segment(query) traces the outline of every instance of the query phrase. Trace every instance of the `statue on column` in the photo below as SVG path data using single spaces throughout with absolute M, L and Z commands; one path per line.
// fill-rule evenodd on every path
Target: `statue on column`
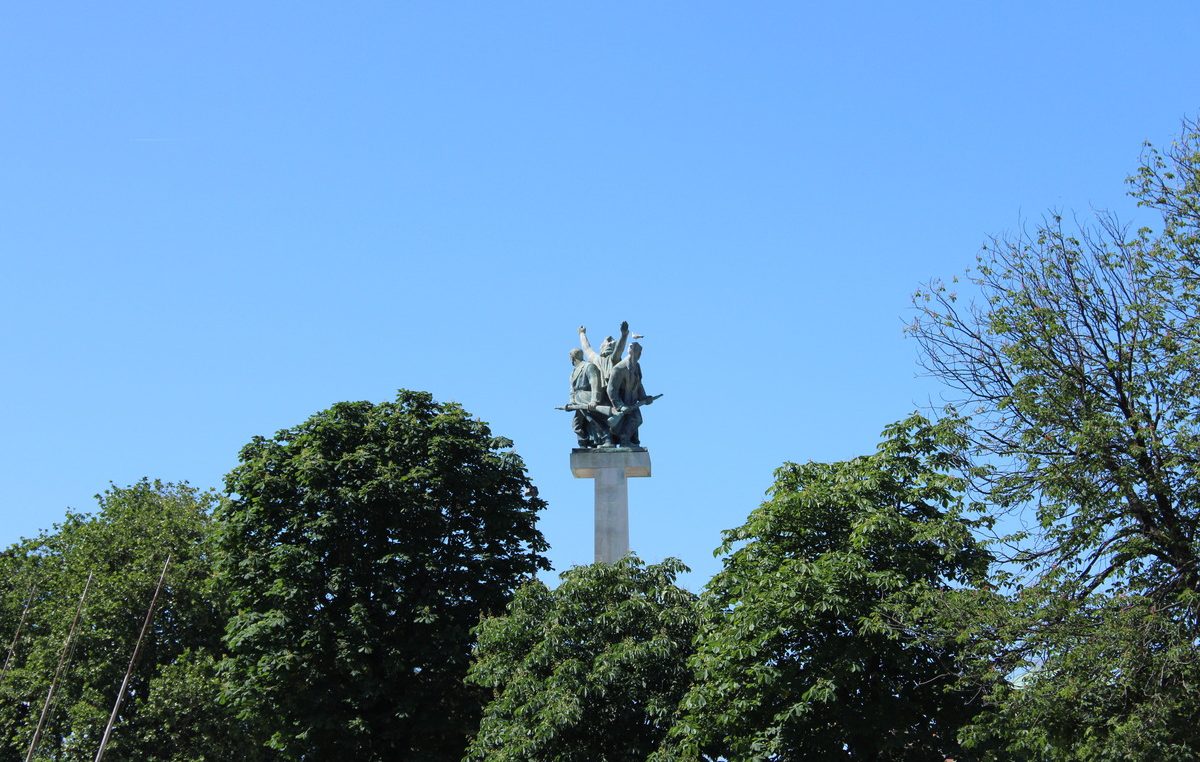
M 572 349 L 569 354 L 572 364 L 569 403 L 561 409 L 574 412 L 572 425 L 580 448 L 640 447 L 639 429 L 642 422 L 641 406 L 650 404 L 661 395 L 649 396 L 644 393 L 640 365 L 641 345 L 635 342 L 629 346 L 629 351 L 624 359 L 619 358 L 629 337 L 628 322 L 621 323 L 620 339 L 615 341 L 611 335 L 604 339 L 599 354 L 593 350 L 587 338 L 585 326 L 579 326 L 581 349 Z

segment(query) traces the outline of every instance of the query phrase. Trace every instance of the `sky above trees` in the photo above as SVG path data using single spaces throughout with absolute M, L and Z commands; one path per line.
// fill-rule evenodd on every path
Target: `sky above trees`
M 94 493 L 149 477 L 219 488 L 246 441 L 293 425 L 340 400 L 390 401 L 401 386 L 457 402 L 514 442 L 548 506 L 540 522 L 557 570 L 592 561 L 591 484 L 569 476 L 570 422 L 563 405 L 578 324 L 597 341 L 627 319 L 643 339 L 646 392 L 666 395 L 647 412 L 641 439 L 651 449 L 655 477 L 631 481 L 631 546 L 649 562 L 676 555 L 695 570 L 681 581 L 697 589 L 717 568 L 710 551 L 759 503 L 783 461 L 837 460 L 872 451 L 884 426 L 938 401 L 943 389 L 918 375 L 916 343 L 903 337 L 911 292 L 931 278 L 962 272 L 987 237 L 1037 224 L 1045 210 L 1112 209 L 1130 223 L 1145 219 L 1124 193 L 1144 139 L 1165 146 L 1200 105 L 1195 48 L 1200 8 L 1180 1 L 1142 10 L 1016 3 L 991 8 L 945 3 L 915 8 L 607 4 L 602 7 L 397 5 L 343 7 L 214 3 L 187 9 L 145 4 L 12 9 L 0 30 L 0 249 L 6 414 L 0 445 L 0 545 L 61 521 L 66 509 L 92 510 Z

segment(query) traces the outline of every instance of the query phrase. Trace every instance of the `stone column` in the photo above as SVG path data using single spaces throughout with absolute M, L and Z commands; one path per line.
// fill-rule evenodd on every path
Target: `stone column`
M 642 448 L 598 448 L 594 449 L 574 449 L 571 454 L 571 470 L 576 478 L 594 478 L 595 508 L 595 562 L 614 563 L 629 552 L 628 509 L 628 477 L 650 477 L 651 465 L 648 451 Z

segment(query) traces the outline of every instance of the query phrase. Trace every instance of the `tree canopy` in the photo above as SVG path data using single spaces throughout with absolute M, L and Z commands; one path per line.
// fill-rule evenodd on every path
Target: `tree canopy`
M 437 403 L 430 394 L 401 390 L 393 403 L 342 402 L 271 438 L 256 437 L 241 451 L 240 464 L 226 477 L 230 500 L 217 514 L 222 526 L 220 567 L 234 610 L 225 638 L 231 653 L 228 697 L 247 718 L 259 722 L 266 743 L 289 758 L 401 759 L 460 759 L 477 722 L 484 696 L 481 689 L 464 685 L 473 640 L 471 632 L 483 615 L 502 613 L 515 587 L 548 566 L 535 518 L 545 504 L 532 494 L 522 461 L 503 440 L 455 403 Z
M 1093 222 L 1068 222 L 1054 213 L 1031 233 L 991 240 L 968 278 L 979 298 L 961 304 L 953 285 L 938 281 L 917 293 L 918 317 L 910 330 L 922 346 L 925 368 L 963 394 L 961 408 L 975 413 L 974 443 L 1004 468 L 989 494 L 999 507 L 1033 503 L 1041 526 L 1037 544 L 1022 558 L 1074 579 L 1087 592 L 1107 583 L 1165 592 L 1198 589 L 1197 539 L 1200 455 L 1200 321 L 1197 284 L 1200 183 L 1200 133 L 1189 123 L 1179 143 L 1164 156 L 1149 148 L 1142 167 L 1130 181 L 1137 202 L 1162 215 L 1162 230 L 1127 230 L 1113 215 L 1101 214 Z
M 175 663 L 198 655 L 219 653 L 226 612 L 213 587 L 211 510 L 218 498 L 187 485 L 142 481 L 128 487 L 112 487 L 98 497 L 99 509 L 94 515 L 71 513 L 53 529 L 0 552 L 0 632 L 19 635 L 11 642 L 12 660 L 0 683 L 0 757 L 24 758 L 40 716 L 87 578 L 93 574 L 78 627 L 38 747 L 40 759 L 93 760 L 167 555 L 173 559 L 154 619 L 127 690 L 117 730 L 107 751 L 106 759 L 204 759 L 203 750 L 187 744 L 163 744 L 159 729 L 180 719 L 160 698 L 172 682 L 167 676 Z M 232 733 L 219 705 L 211 703 L 190 708 L 193 717 L 215 717 Z M 144 746 L 138 739 L 153 735 L 158 742 Z
M 692 678 L 687 663 L 697 625 L 696 596 L 675 585 L 676 574 L 687 569 L 674 558 L 646 567 L 634 555 L 619 562 L 576 567 L 564 573 L 555 590 L 536 580 L 521 588 L 503 616 L 486 618 L 477 629 L 478 645 L 468 680 L 494 691 L 468 755 L 472 759 L 502 761 L 542 760 L 560 762 L 646 759 L 656 750 L 672 724 L 678 703 Z
M 1008 538 L 1016 548 L 998 579 L 1006 585 L 1007 607 L 987 610 L 992 621 L 978 620 L 974 649 L 980 674 L 992 674 L 987 710 L 963 736 L 975 748 L 1000 743 L 995 759 L 1193 759 L 1200 747 L 1187 713 L 1197 702 L 1200 574 L 1200 332 L 1200 128 L 1186 121 L 1181 138 L 1163 154 L 1149 146 L 1129 188 L 1140 206 L 1160 216 L 1161 225 L 1130 230 L 1109 213 L 1083 221 L 1052 213 L 1034 231 L 991 240 L 965 284 L 977 297 L 960 300 L 953 285 L 938 281 L 917 293 L 918 317 L 911 329 L 923 348 L 925 367 L 961 393 L 960 409 L 972 411 L 971 438 L 979 456 L 995 467 L 993 478 L 978 483 L 994 512 L 1028 511 L 1035 519 L 1032 530 Z
M 876 454 L 838 463 L 787 464 L 778 470 L 769 500 L 751 513 L 745 525 L 725 533 L 724 565 L 703 594 L 705 611 L 692 664 L 696 682 L 683 701 L 684 715 L 672 733 L 678 758 L 922 760 L 952 756 L 957 752 L 956 731 L 978 708 L 958 687 L 955 643 L 923 632 L 923 619 L 954 595 L 957 587 L 982 580 L 990 557 L 974 539 L 961 502 L 965 481 L 960 420 L 932 423 L 916 415 L 888 428 Z

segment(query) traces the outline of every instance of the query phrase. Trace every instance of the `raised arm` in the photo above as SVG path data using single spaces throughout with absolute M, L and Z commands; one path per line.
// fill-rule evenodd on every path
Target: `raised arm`
M 620 337 L 615 347 L 613 355 L 613 361 L 616 362 L 620 360 L 625 348 L 629 333 L 629 326 L 628 321 L 622 321 L 620 328 Z
M 598 357 L 597 353 L 592 348 L 586 335 L 586 330 L 585 326 L 581 325 L 578 330 L 582 349 L 586 358 L 590 363 L 594 363 Z

